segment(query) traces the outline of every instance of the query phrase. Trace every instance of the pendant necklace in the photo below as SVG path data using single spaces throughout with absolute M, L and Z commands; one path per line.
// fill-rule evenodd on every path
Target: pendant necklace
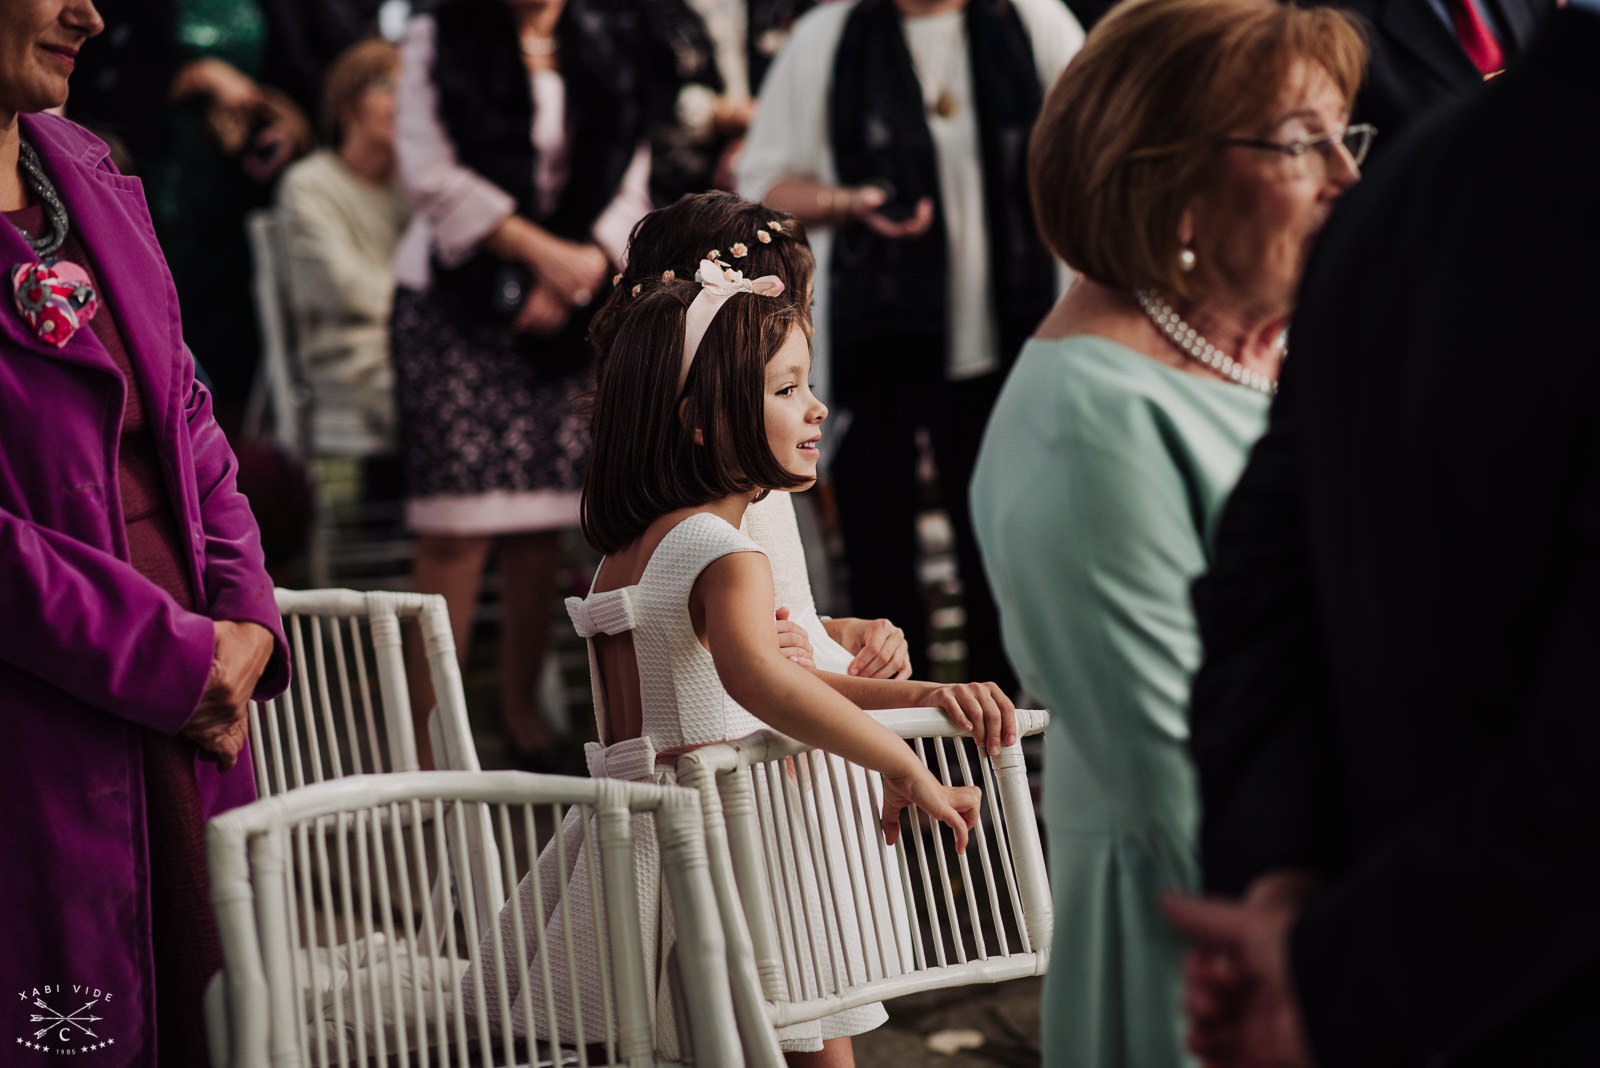
M 947 77 L 935 83 L 937 90 L 934 100 L 930 103 L 925 102 L 925 108 L 928 113 L 947 120 L 954 118 L 959 111 L 959 104 L 951 87 L 960 73 L 960 60 L 965 44 L 965 25 L 963 20 L 951 38 L 952 44 L 945 67 Z M 926 81 L 922 67 L 908 41 L 907 49 L 911 56 L 913 67 L 920 85 Z

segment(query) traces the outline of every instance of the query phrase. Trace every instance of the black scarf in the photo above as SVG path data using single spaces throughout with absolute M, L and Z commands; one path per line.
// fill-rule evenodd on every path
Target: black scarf
M 539 212 L 534 182 L 536 153 L 530 138 L 534 112 L 529 76 L 521 56 L 517 28 L 504 0 L 453 0 L 436 10 L 436 49 L 434 71 L 440 117 L 460 162 L 515 198 L 517 213 L 562 238 L 584 242 L 596 219 L 615 196 L 642 135 L 642 123 L 632 71 L 608 33 L 603 18 L 576 0 L 569 0 L 555 30 L 566 88 L 566 126 L 571 136 L 568 180 L 549 213 Z M 482 250 L 458 267 L 446 268 L 434 256 L 432 285 L 443 298 L 459 302 L 468 313 L 478 317 L 488 306 L 487 294 L 504 262 Z M 584 354 L 588 315 L 577 309 L 560 336 L 536 341 L 544 356 L 552 346 L 571 347 Z
M 716 61 L 715 50 L 708 29 L 700 15 L 683 0 L 636 0 L 645 11 L 646 32 L 656 35 L 655 45 L 669 52 L 678 82 L 706 85 L 720 94 L 728 91 L 725 79 Z M 758 93 L 766 72 L 794 22 L 815 4 L 817 0 L 749 0 L 746 4 L 746 55 L 749 89 L 753 96 Z M 663 102 L 670 113 L 674 100 L 670 97 Z
M 631 23 L 638 38 L 642 79 L 651 83 L 647 100 L 651 113 L 653 154 L 651 172 L 652 199 L 657 206 L 669 205 L 685 194 L 701 192 L 713 186 L 717 164 L 734 137 L 714 131 L 709 137 L 683 129 L 676 114 L 677 96 L 686 85 L 703 86 L 723 95 L 728 89 L 706 22 L 686 0 L 630 0 L 629 8 L 616 14 L 616 24 Z M 796 19 L 815 4 L 815 0 L 747 0 L 745 46 L 750 94 L 757 95 L 766 72 Z
M 928 338 L 926 363 L 896 373 L 915 373 L 924 381 L 944 376 L 950 329 L 947 318 L 929 311 L 944 306 L 948 289 L 948 239 L 941 206 L 936 150 L 926 122 L 923 93 L 892 0 L 862 0 L 846 20 L 835 58 L 829 118 L 832 148 L 840 183 L 849 186 L 884 180 L 892 184 L 897 202 L 909 205 L 925 195 L 935 203 L 934 222 L 926 233 L 908 240 L 887 240 L 861 225 L 841 226 L 835 239 L 830 276 L 830 320 L 834 350 L 853 353 L 834 362 L 833 375 L 840 402 L 848 404 L 850 386 L 875 374 L 861 363 L 874 338 L 890 335 Z M 1026 145 L 1043 99 L 1029 39 L 1017 13 L 1005 0 L 970 0 L 963 11 L 979 133 L 990 289 L 1002 366 L 1007 368 L 1055 297 L 1054 265 L 1034 226 L 1026 182 Z

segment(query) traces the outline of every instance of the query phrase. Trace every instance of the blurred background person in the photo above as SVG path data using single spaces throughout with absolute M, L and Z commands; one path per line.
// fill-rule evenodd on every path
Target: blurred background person
M 938 471 L 938 500 L 949 516 L 962 592 L 967 676 L 993 680 L 1014 695 L 1017 683 L 1002 650 L 994 608 L 972 537 L 966 501 L 968 481 L 983 425 L 1008 366 L 1062 284 L 1026 209 L 1026 139 L 1044 94 L 1079 46 L 1083 33 L 1060 0 L 862 0 L 820 6 L 801 19 L 766 78 L 738 170 L 740 192 L 798 216 L 811 230 L 818 261 L 816 350 L 825 373 L 815 373 L 822 396 L 843 413 L 829 468 L 843 531 L 851 611 L 892 618 L 905 630 L 915 671 L 927 665 L 929 625 L 918 569 L 917 517 L 924 507 L 919 480 L 918 431 L 926 431 Z
M 230 432 L 238 427 L 260 357 L 259 329 L 251 292 L 252 263 L 243 221 L 247 211 L 270 204 L 274 180 L 288 163 L 311 149 L 314 139 L 308 118 L 287 94 L 262 79 L 269 48 L 267 21 L 257 0 L 151 0 L 111 6 L 105 49 L 87 49 L 75 77 L 68 115 L 122 141 L 145 188 L 158 235 L 182 300 L 185 338 L 213 384 L 218 417 Z
M 323 105 L 326 73 L 345 50 L 381 30 L 379 19 L 385 0 L 258 0 L 267 28 L 268 46 L 262 79 L 286 92 L 306 115 L 318 115 Z M 389 4 L 399 2 L 408 10 L 413 5 L 405 0 L 387 0 Z
M 1354 183 L 1371 132 L 1346 124 L 1366 59 L 1360 31 L 1344 12 L 1257 0 L 1133 0 L 1107 14 L 1046 100 L 1030 146 L 1030 188 L 1040 228 L 1051 248 L 1083 275 L 1035 330 L 995 405 L 974 475 L 971 504 L 983 557 L 999 603 L 1007 649 L 1027 688 L 1051 709 L 1044 804 L 1057 927 L 1042 1009 L 1044 1064 L 1149 1068 L 1186 1063 L 1180 1012 L 1182 945 L 1157 911 L 1162 888 L 1197 888 L 1197 785 L 1187 749 L 1186 706 L 1200 652 L 1188 585 L 1206 567 L 1215 520 L 1267 418 L 1295 293 L 1313 240 L 1340 196 Z
M 196 383 L 171 287 L 139 183 L 116 174 L 104 144 L 76 125 L 41 111 L 62 106 L 76 58 L 103 25 L 90 0 L 11 0 L 0 6 L 0 248 L 13 295 L 0 316 L 0 578 L 8 617 L 0 636 L 0 808 L 13 815 L 0 838 L 0 911 L 9 923 L 0 974 L 16 990 L 75 975 L 111 994 L 96 1034 L 115 1043 L 117 1064 L 205 1064 L 202 994 L 222 959 L 209 896 L 204 820 L 255 797 L 247 739 L 247 702 L 280 694 L 289 679 L 288 657 L 252 513 L 235 486 L 236 461 L 212 415 L 209 392 Z M 82 1004 L 58 986 L 53 1008 L 67 1013 Z M 86 1051 L 50 1034 L 51 1054 Z
M 643 0 L 636 5 L 643 74 L 651 86 L 649 97 L 656 109 L 651 121 L 652 158 L 651 179 L 652 201 L 658 206 L 671 205 L 683 194 L 734 188 L 733 163 L 741 150 L 763 79 L 797 18 L 816 4 L 814 0 Z
M 391 332 L 409 525 L 418 535 L 413 586 L 447 598 L 458 655 L 465 658 L 487 558 L 496 549 L 502 590 L 500 630 L 500 719 L 518 765 L 551 771 L 557 765 L 536 692 L 551 628 L 551 607 L 563 530 L 576 526 L 587 455 L 586 420 L 574 410 L 574 398 L 593 387 L 592 360 L 586 333 L 592 306 L 620 259 L 632 226 L 648 209 L 649 153 L 634 74 L 600 14 L 577 0 L 453 0 L 411 21 L 403 44 L 396 145 L 401 180 L 415 213 L 397 251 Z M 432 695 L 419 654 L 413 659 L 412 690 L 422 746 Z
M 1428 111 L 1468 94 L 1518 61 L 1547 15 L 1557 8 L 1560 0 L 1333 0 L 1333 4 L 1365 19 L 1371 56 L 1367 77 L 1355 101 L 1354 120 L 1372 124 L 1385 133 L 1378 153 L 1400 143 L 1400 135 Z
M 394 291 L 391 262 L 411 212 L 396 179 L 394 141 L 395 83 L 399 70 L 399 48 L 382 39 L 367 39 L 343 52 L 328 71 L 322 108 L 336 147 L 320 149 L 286 170 L 279 191 L 279 210 L 287 257 L 286 269 L 297 351 L 312 392 L 312 441 L 358 442 L 366 453 L 391 453 L 394 443 L 394 405 L 388 327 Z

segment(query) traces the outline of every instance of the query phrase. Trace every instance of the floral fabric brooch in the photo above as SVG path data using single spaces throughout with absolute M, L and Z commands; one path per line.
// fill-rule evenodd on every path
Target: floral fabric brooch
M 84 268 L 67 261 L 54 261 L 47 263 L 26 263 L 15 266 L 11 273 L 18 311 L 39 339 L 60 348 L 85 324 L 91 320 L 99 308 L 98 296 Z

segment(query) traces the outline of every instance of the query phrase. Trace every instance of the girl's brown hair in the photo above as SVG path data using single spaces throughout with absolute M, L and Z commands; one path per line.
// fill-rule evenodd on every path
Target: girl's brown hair
M 629 241 L 625 266 L 611 294 L 590 321 L 589 336 L 599 361 L 605 362 L 622 318 L 634 302 L 633 287 L 660 284 L 662 273 L 669 270 L 682 280 L 692 277 L 705 253 L 716 250 L 724 261 L 751 278 L 773 273 L 785 284 L 784 299 L 805 304 L 811 289 L 815 263 L 802 222 L 792 216 L 725 191 L 687 194 L 669 206 L 648 213 L 636 224 Z M 734 255 L 734 244 L 742 245 L 746 253 L 742 258 Z M 809 334 L 809 309 L 800 308 Z
M 730 296 L 715 315 L 700 344 L 681 390 L 679 386 L 687 309 L 703 287 L 684 278 L 644 284 L 617 323 L 606 358 L 601 361 L 590 413 L 593 444 L 582 497 L 581 524 L 585 539 L 600 553 L 613 554 L 639 537 L 654 519 L 677 509 L 702 505 L 732 494 L 804 487 L 811 479 L 789 474 L 773 454 L 765 436 L 765 367 L 794 329 L 803 325 L 800 309 L 792 301 L 744 293 Z
M 1097 23 L 1044 102 L 1029 145 L 1029 183 L 1036 219 L 1045 242 L 1068 264 L 1104 285 L 1127 291 L 1151 288 L 1189 297 L 1185 275 L 1177 267 L 1179 221 L 1188 204 L 1206 185 L 1218 145 L 1235 130 L 1266 121 L 1301 61 L 1326 71 L 1347 102 L 1352 101 L 1363 77 L 1368 51 L 1357 17 L 1330 7 L 1303 8 L 1276 0 L 1124 0 Z

